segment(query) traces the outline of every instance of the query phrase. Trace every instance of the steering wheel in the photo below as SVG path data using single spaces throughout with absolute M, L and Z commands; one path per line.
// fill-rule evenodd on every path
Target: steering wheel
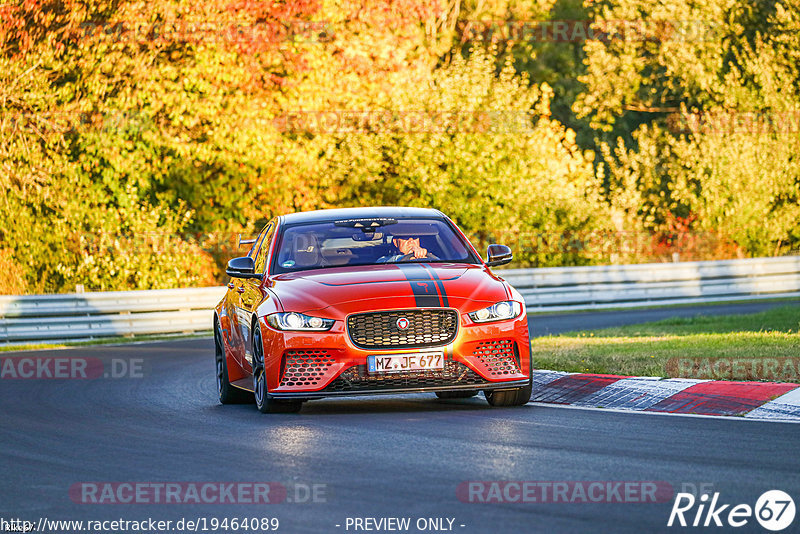
M 415 259 L 413 252 L 404 255 L 395 261 L 400 262 L 409 261 Z M 432 253 L 428 252 L 425 257 L 417 259 L 439 260 L 439 258 Z

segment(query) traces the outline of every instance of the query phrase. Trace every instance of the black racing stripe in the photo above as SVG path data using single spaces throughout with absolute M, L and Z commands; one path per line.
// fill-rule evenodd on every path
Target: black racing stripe
M 439 293 L 444 307 L 449 307 L 448 298 L 442 281 L 439 277 L 435 270 L 431 266 L 427 265 L 421 265 L 428 270 L 431 276 L 434 280 L 438 288 Z
M 441 307 L 442 304 L 434 282 L 428 271 L 418 264 L 406 263 L 398 263 L 397 265 L 403 273 L 410 285 L 417 307 Z

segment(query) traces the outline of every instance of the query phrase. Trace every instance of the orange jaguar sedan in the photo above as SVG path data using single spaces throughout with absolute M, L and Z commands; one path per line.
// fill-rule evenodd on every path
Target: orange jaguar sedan
M 524 300 L 516 290 L 489 269 L 512 261 L 509 247 L 490 244 L 485 262 L 450 218 L 435 209 L 384 207 L 323 210 L 276 217 L 263 228 L 247 256 L 231 259 L 226 272 L 231 278 L 225 298 L 214 308 L 214 330 L 218 395 L 221 404 L 254 402 L 261 412 L 297 412 L 307 400 L 339 396 L 431 392 L 442 398 L 468 398 L 482 392 L 491 406 L 522 406 L 530 400 L 532 368 L 529 334 Z

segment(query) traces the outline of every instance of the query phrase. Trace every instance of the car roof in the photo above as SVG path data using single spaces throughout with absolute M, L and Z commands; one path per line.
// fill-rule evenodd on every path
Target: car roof
M 395 218 L 443 218 L 445 214 L 435 209 L 411 207 L 360 207 L 356 208 L 349 208 L 329 209 L 288 214 L 281 217 L 283 224 L 296 224 L 333 221 L 347 219 Z

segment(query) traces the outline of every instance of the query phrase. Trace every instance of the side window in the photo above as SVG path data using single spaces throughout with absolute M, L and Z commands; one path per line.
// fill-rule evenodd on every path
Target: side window
M 265 268 L 269 250 L 273 235 L 275 226 L 274 222 L 270 222 L 265 229 L 259 243 L 256 245 L 259 247 L 255 258 L 255 273 L 263 273 Z

